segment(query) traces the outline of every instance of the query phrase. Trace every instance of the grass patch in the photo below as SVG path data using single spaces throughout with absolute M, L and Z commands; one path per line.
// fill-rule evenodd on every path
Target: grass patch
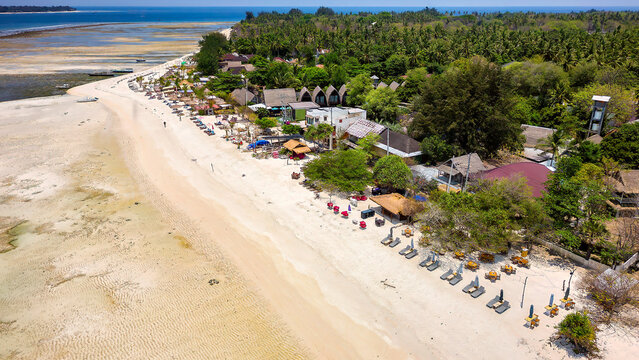
M 17 240 L 20 235 L 27 232 L 26 225 L 27 221 L 4 217 L 0 217 L 0 253 L 4 253 L 12 250 L 16 248 L 16 247 L 13 243 Z

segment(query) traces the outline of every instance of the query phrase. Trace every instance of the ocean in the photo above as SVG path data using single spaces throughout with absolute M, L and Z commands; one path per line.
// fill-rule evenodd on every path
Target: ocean
M 180 22 L 236 22 L 244 19 L 246 11 L 251 11 L 256 15 L 260 12 L 288 12 L 292 7 L 77 7 L 78 12 L 50 13 L 0 14 L 0 36 L 37 29 L 101 23 L 135 23 Z M 589 10 L 593 7 L 561 7 L 436 7 L 443 12 L 463 13 L 516 12 L 520 11 L 561 13 Z M 394 11 L 418 10 L 424 7 L 331 7 L 337 12 L 346 13 Z M 594 7 L 598 10 L 639 10 L 639 6 L 630 7 L 608 6 Z M 312 13 L 316 11 L 317 7 L 299 7 L 303 12 Z

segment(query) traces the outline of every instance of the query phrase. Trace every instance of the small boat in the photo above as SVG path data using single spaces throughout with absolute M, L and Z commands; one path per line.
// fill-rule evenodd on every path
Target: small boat
M 112 73 L 116 74 L 119 73 L 132 73 L 133 71 L 133 69 L 131 68 L 124 68 L 120 69 L 116 69 L 112 70 Z
M 96 97 L 87 97 L 83 98 L 76 101 L 80 103 L 89 102 L 94 102 L 98 100 L 98 98 Z
M 70 85 L 66 83 L 65 83 L 61 85 L 57 85 L 56 88 L 59 89 L 69 89 L 70 87 Z
M 90 76 L 114 76 L 114 73 L 112 72 L 106 71 L 102 71 L 100 72 L 95 72 L 87 74 Z
M 144 59 L 136 59 L 135 61 L 138 63 L 146 62 L 146 60 Z

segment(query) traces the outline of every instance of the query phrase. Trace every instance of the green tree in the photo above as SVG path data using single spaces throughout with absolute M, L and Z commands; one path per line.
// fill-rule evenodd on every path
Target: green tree
M 558 325 L 558 335 L 565 338 L 571 342 L 575 347 L 576 352 L 581 353 L 594 353 L 598 352 L 596 344 L 596 336 L 597 328 L 591 321 L 587 313 L 583 312 L 569 313 Z
M 592 99 L 592 95 L 610 96 L 610 100 L 606 107 L 605 121 L 603 130 L 606 132 L 612 130 L 607 127 L 609 120 L 613 126 L 620 126 L 626 123 L 636 115 L 636 100 L 633 92 L 618 85 L 604 84 L 592 84 L 587 86 L 573 95 L 572 103 L 575 115 L 583 121 L 584 127 L 591 118 L 591 111 L 593 103 Z
M 580 158 L 583 163 L 599 163 L 601 159 L 601 149 L 600 145 L 593 143 L 587 140 L 580 143 L 574 155 Z
M 350 106 L 361 106 L 365 103 L 367 94 L 373 90 L 372 80 L 370 78 L 367 74 L 359 74 L 350 81 L 347 86 L 348 90 L 348 94 L 347 101 Z
M 282 132 L 285 134 L 300 134 L 301 130 L 301 126 L 297 125 L 289 124 L 285 124 L 283 125 L 282 126 Z
M 449 159 L 453 156 L 459 154 L 459 149 L 456 149 L 451 145 L 446 142 L 438 135 L 431 135 L 431 136 L 424 138 L 421 143 L 422 156 L 422 160 L 426 163 L 430 165 L 434 165 L 443 161 Z
M 347 83 L 348 79 L 348 74 L 344 67 L 337 65 L 333 65 L 332 67 L 331 65 L 330 84 L 332 85 L 337 89 L 339 89 L 342 85 Z
M 207 85 L 208 88 L 213 91 L 219 91 L 229 93 L 238 88 L 242 87 L 242 79 L 240 75 L 235 75 L 228 72 L 221 72 L 213 79 Z
M 213 33 L 210 33 L 203 36 L 202 40 L 199 41 L 199 51 L 193 56 L 197 63 L 197 69 L 204 74 L 208 75 L 217 73 L 221 56 L 224 54 L 228 47 L 228 42 L 225 36 L 217 31 Z
M 263 129 L 270 128 L 277 126 L 277 121 L 273 118 L 268 117 L 264 117 L 256 120 L 255 123 L 257 125 L 261 128 Z
M 302 84 L 312 90 L 316 86 L 324 87 L 328 85 L 330 78 L 328 73 L 325 69 L 316 67 L 303 67 L 299 73 L 299 78 Z
M 367 112 L 367 115 L 378 121 L 387 121 L 394 122 L 396 121 L 399 109 L 398 106 L 400 101 L 396 92 L 387 87 L 385 88 L 379 88 L 371 91 L 366 95 L 363 107 Z
M 602 155 L 618 162 L 631 168 L 639 168 L 639 123 L 624 124 L 616 132 L 604 137 L 601 143 L 601 147 Z
M 418 113 L 409 130 L 419 139 L 436 134 L 443 136 L 450 144 L 458 147 L 466 152 L 477 152 L 484 156 L 495 155 L 501 148 L 520 149 L 523 141 L 520 125 L 508 117 L 513 105 L 509 95 L 507 76 L 500 67 L 480 57 L 475 57 L 471 59 L 458 61 L 444 73 L 427 82 L 419 95 L 414 98 L 413 109 Z
M 357 141 L 357 145 L 371 157 L 373 157 L 374 156 L 375 146 L 379 141 L 380 139 L 380 135 L 376 133 L 372 132 Z
M 319 157 L 308 162 L 303 168 L 304 173 L 306 178 L 312 181 L 316 181 L 325 186 L 338 189 L 339 191 L 348 192 L 362 191 L 371 183 L 371 174 L 367 168 L 367 154 L 361 150 L 351 149 L 347 150 L 339 150 L 322 153 Z
M 373 168 L 373 179 L 378 186 L 391 189 L 398 190 L 406 189 L 412 180 L 412 173 L 410 169 L 403 160 L 402 158 L 396 155 L 389 155 L 381 158 L 376 162 Z
M 257 108 L 255 112 L 258 117 L 258 118 L 262 118 L 267 117 L 269 113 L 267 109 L 265 108 L 259 107 L 261 108 Z
M 318 16 L 330 16 L 335 15 L 335 13 L 333 9 L 328 7 L 320 6 L 316 11 L 315 15 Z
M 266 84 L 265 85 L 269 88 L 280 88 L 295 87 L 299 84 L 299 80 L 296 79 L 293 73 L 291 66 L 285 63 L 281 62 L 271 62 L 267 67 L 265 77 Z
M 405 101 L 411 101 L 414 96 L 418 94 L 423 85 L 427 82 L 430 76 L 426 68 L 416 68 L 408 71 L 406 75 L 405 85 L 399 88 L 398 91 L 400 98 Z
M 567 140 L 568 136 L 562 129 L 557 130 L 547 137 L 539 140 L 535 147 L 551 153 L 553 162 L 557 161 L 559 157 L 559 150 L 566 147 L 568 144 Z
M 404 75 L 408 67 L 408 62 L 409 62 L 408 58 L 404 55 L 393 54 L 386 60 L 384 64 L 385 72 L 387 76 L 397 76 Z

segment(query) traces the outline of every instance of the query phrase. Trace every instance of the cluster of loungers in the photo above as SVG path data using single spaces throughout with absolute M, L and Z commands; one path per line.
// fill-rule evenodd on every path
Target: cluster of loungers
M 210 129 L 204 124 L 196 117 L 191 117 L 191 119 L 195 125 L 202 130 L 204 130 L 205 133 L 210 136 L 213 135 L 215 135 L 215 132 L 211 129 Z
M 400 251 L 399 250 L 399 254 L 407 258 L 407 259 L 411 259 L 418 255 L 418 253 L 417 248 L 416 250 L 412 244 L 411 245 L 407 245 L 405 248 Z M 400 244 L 401 240 L 397 237 L 394 241 L 390 236 L 381 241 L 382 244 L 390 247 L 393 248 Z

